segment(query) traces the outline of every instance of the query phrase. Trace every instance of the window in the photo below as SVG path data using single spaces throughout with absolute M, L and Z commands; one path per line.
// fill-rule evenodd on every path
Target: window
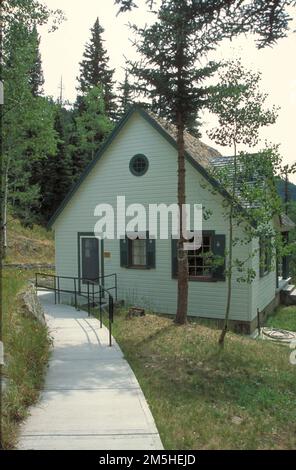
M 147 171 L 149 166 L 149 164 L 148 160 L 146 156 L 142 154 L 137 154 L 131 159 L 130 164 L 130 170 L 132 174 L 136 176 L 140 176 L 144 175 Z
M 130 249 L 129 250 L 131 259 L 130 260 L 130 266 L 135 267 L 146 267 L 146 241 L 147 240 L 138 238 L 134 240 L 129 240 Z
M 201 277 L 208 278 L 212 277 L 212 258 L 213 260 L 211 245 L 212 247 L 212 237 L 209 235 L 203 235 L 202 240 L 202 246 L 196 250 L 192 250 L 188 251 L 188 271 L 189 277 Z
M 224 234 L 217 234 L 212 230 L 204 231 L 202 237 L 202 245 L 199 249 L 188 251 L 188 260 L 189 280 L 196 281 L 208 281 L 210 282 L 225 281 L 225 265 L 226 257 L 225 253 L 226 243 L 226 238 Z M 172 238 L 171 242 L 172 256 L 172 276 L 175 280 L 178 276 L 178 240 Z
M 126 268 L 150 269 L 154 269 L 156 265 L 156 240 L 149 237 L 149 232 L 146 233 L 146 238 L 140 238 L 139 236 L 133 239 L 128 238 L 127 236 L 123 239 L 120 240 L 120 266 Z

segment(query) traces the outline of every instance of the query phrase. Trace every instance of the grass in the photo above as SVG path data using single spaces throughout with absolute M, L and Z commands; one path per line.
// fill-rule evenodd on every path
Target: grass
M 289 349 L 269 342 L 257 341 L 231 333 L 227 336 L 225 348 L 221 352 L 217 345 L 219 331 L 194 323 L 183 326 L 176 326 L 171 319 L 153 315 L 147 315 L 142 318 L 127 319 L 125 312 L 121 311 L 115 317 L 113 333 L 138 379 L 149 403 L 165 448 L 174 450 L 207 449 L 296 449 L 296 368 L 289 363 Z
M 3 338 L 5 349 L 5 365 L 3 369 L 4 375 L 7 381 L 7 386 L 2 401 L 2 444 L 5 449 L 13 449 L 16 443 L 19 423 L 27 416 L 28 407 L 36 402 L 39 395 L 39 391 L 42 386 L 45 369 L 49 356 L 50 344 L 47 329 L 27 314 L 18 292 L 23 289 L 28 279 L 33 276 L 33 272 L 9 269 L 4 269 L 2 275 Z
M 5 263 L 18 263 L 22 264 L 31 263 L 54 263 L 54 241 L 52 232 L 48 231 L 43 227 L 35 225 L 31 228 L 25 227 L 21 224 L 19 220 L 9 215 L 8 218 L 8 243 L 7 252 L 5 260 Z
M 266 326 L 283 329 L 296 332 L 296 306 L 281 306 L 267 319 Z

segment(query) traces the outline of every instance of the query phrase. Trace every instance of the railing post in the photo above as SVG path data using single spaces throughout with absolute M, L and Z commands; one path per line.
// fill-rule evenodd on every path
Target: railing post
M 76 282 L 76 278 L 74 278 L 74 286 L 75 294 L 74 292 L 75 298 L 75 309 L 78 310 L 77 307 L 77 289 Z
M 88 316 L 90 316 L 90 301 L 89 296 L 90 292 L 89 287 L 89 281 L 87 281 L 87 291 L 88 307 Z
M 102 289 L 100 284 L 99 289 L 99 304 L 100 320 L 100 328 L 102 328 Z
M 59 276 L 57 277 L 58 281 L 58 302 L 60 305 L 60 277 Z
M 35 273 L 35 287 L 37 291 L 38 285 L 38 273 Z
M 94 288 L 94 282 L 92 282 L 92 306 L 94 309 L 95 305 L 95 301 Z
M 55 300 L 55 304 L 57 304 L 57 296 L 56 281 L 56 276 L 54 276 L 54 288 Z
M 109 345 L 111 348 L 112 344 L 112 331 L 113 313 L 113 298 L 109 293 Z
M 115 273 L 115 297 L 116 303 L 118 301 L 117 292 L 117 273 Z

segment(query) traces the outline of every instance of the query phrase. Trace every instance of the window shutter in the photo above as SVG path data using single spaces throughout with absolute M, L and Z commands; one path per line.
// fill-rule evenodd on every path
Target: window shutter
M 178 256 L 177 258 L 178 250 L 178 240 L 172 238 L 171 242 L 172 260 L 172 277 L 175 278 L 178 276 Z
M 128 267 L 129 263 L 129 255 L 128 250 L 129 244 L 128 239 L 126 236 L 125 239 L 120 239 L 120 266 L 123 267 Z
M 147 233 L 146 244 L 146 259 L 147 267 L 148 269 L 152 269 L 156 267 L 156 243 L 155 239 L 149 239 L 149 233 Z
M 213 238 L 213 254 L 218 257 L 222 257 L 224 260 L 224 262 L 218 266 L 214 268 L 213 275 L 213 279 L 221 281 L 225 281 L 225 257 L 226 239 L 225 235 L 214 235 Z

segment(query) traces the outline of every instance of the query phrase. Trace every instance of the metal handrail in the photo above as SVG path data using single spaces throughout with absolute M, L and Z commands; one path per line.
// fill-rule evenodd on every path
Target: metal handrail
M 87 306 L 88 316 L 91 316 L 91 303 L 94 309 L 96 303 L 99 307 L 100 323 L 100 329 L 103 325 L 102 316 L 102 299 L 106 297 L 101 294 L 107 294 L 108 298 L 108 309 L 109 331 L 109 346 L 112 346 L 112 327 L 114 311 L 114 299 L 109 290 L 115 290 L 115 298 L 117 302 L 117 275 L 116 273 L 103 276 L 91 280 L 79 277 L 59 276 L 53 274 L 41 273 L 35 273 L 35 287 L 54 291 L 55 295 L 55 304 L 60 302 L 60 294 L 65 293 L 74 294 L 75 308 L 78 311 L 78 304 L 77 297 L 79 296 L 87 298 Z M 99 283 L 100 279 L 111 277 L 111 276 L 115 276 L 115 285 L 109 288 L 106 288 Z M 60 285 L 60 279 L 68 280 L 72 280 L 74 284 L 74 290 L 62 289 Z M 54 287 L 50 286 L 43 286 L 38 283 L 38 276 L 45 278 L 44 277 L 52 278 Z M 87 285 L 87 292 L 81 292 L 81 280 Z M 95 292 L 95 286 L 99 286 L 99 290 Z M 96 301 L 96 296 L 97 294 L 100 300 Z M 78 280 L 79 289 L 77 289 L 77 282 Z

